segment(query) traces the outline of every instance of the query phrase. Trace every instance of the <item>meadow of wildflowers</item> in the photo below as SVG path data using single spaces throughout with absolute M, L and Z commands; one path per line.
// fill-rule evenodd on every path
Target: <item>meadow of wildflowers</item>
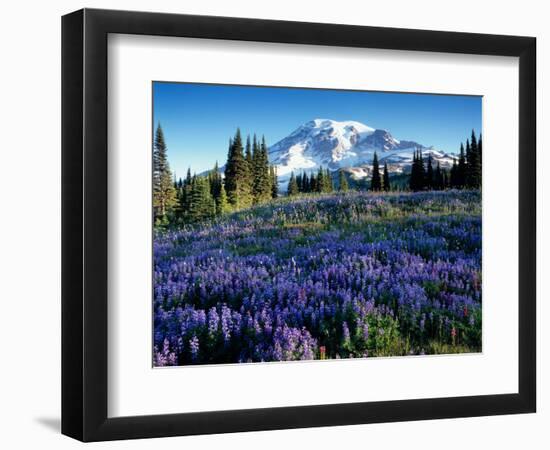
M 183 226 L 176 230 L 157 230 L 154 239 L 154 366 L 350 358 L 474 352 L 481 352 L 481 201 L 479 191 L 440 191 L 431 192 L 379 194 L 356 192 L 283 198 L 207 222 Z

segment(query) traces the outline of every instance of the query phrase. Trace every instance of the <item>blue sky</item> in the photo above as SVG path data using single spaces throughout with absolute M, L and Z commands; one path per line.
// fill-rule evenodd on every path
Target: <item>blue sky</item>
M 221 166 L 225 161 L 229 139 L 239 126 L 243 135 L 256 133 L 265 137 L 269 147 L 292 132 L 302 124 L 316 118 L 331 119 L 339 121 L 352 120 L 361 122 L 371 127 L 387 129 L 396 139 L 411 140 L 449 152 L 457 152 L 462 141 L 469 137 L 471 130 L 481 131 L 481 97 L 469 96 L 394 93 L 312 89 L 280 88 L 179 83 L 153 82 L 153 121 L 155 128 L 160 122 L 164 131 L 172 171 L 183 177 L 188 167 L 197 172 L 211 168 L 217 159 Z

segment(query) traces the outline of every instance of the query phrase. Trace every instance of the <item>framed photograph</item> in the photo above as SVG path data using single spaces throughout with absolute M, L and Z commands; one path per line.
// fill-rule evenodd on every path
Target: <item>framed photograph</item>
M 62 261 L 62 433 L 83 441 L 92 441 L 536 412 L 535 186 L 536 38 L 229 18 L 83 9 L 62 19 Z

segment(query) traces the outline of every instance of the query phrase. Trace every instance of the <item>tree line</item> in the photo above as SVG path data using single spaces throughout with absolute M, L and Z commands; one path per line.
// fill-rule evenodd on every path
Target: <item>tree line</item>
M 429 153 L 425 167 L 421 149 L 414 152 L 409 182 L 409 186 L 412 191 L 429 190 L 440 190 L 449 188 L 454 189 L 477 189 L 481 188 L 482 178 L 482 138 L 481 133 L 477 139 L 474 129 L 472 131 L 470 139 L 466 139 L 466 146 L 461 142 L 458 159 L 453 157 L 453 163 L 450 169 L 441 168 L 438 161 L 434 170 L 432 155 Z
M 321 166 L 316 173 L 309 174 L 304 171 L 296 176 L 291 171 L 287 189 L 287 195 L 291 196 L 303 193 L 330 193 L 335 191 L 344 192 L 348 191 L 350 187 L 347 177 L 343 169 L 339 169 L 337 187 L 335 187 L 333 177 L 329 169 L 325 169 Z M 367 188 L 373 191 L 391 191 L 391 186 L 387 164 L 384 164 L 383 173 L 381 176 L 377 153 L 375 151 L 373 159 L 373 167 L 370 186 Z
M 167 148 L 162 127 L 158 124 L 155 135 L 153 153 L 153 206 L 156 226 L 183 223 L 190 223 L 210 218 L 267 201 L 278 196 L 278 181 L 275 167 L 269 164 L 267 145 L 264 137 L 260 140 L 254 135 L 252 141 L 248 135 L 244 148 L 240 128 L 236 131 L 235 136 L 229 140 L 228 153 L 223 178 L 217 161 L 212 170 L 205 175 L 191 174 L 190 167 L 184 179 L 174 180 L 167 159 Z
M 321 165 L 316 174 L 312 172 L 309 176 L 305 171 L 295 176 L 294 172 L 291 172 L 287 189 L 287 196 L 293 196 L 302 193 L 328 193 L 334 191 L 334 185 L 331 173 L 328 169 L 325 170 Z

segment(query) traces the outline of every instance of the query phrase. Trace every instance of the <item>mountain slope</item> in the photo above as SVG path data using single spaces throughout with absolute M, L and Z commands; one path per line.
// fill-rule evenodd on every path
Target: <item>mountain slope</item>
M 340 122 L 327 119 L 316 119 L 302 125 L 289 135 L 269 148 L 269 157 L 270 163 L 276 165 L 279 178 L 283 180 L 287 180 L 293 170 L 296 173 L 301 171 L 312 172 L 322 166 L 332 171 L 342 169 L 348 172 L 356 179 L 361 179 L 370 174 L 372 159 L 376 150 L 381 164 L 387 162 L 390 173 L 402 173 L 408 171 L 413 159 L 413 152 L 420 149 L 426 158 L 430 153 L 435 162 L 439 161 L 442 167 L 450 167 L 452 163 L 452 156 L 431 147 L 426 147 L 416 142 L 396 139 L 386 130 L 372 128 L 359 122 L 351 121 Z

